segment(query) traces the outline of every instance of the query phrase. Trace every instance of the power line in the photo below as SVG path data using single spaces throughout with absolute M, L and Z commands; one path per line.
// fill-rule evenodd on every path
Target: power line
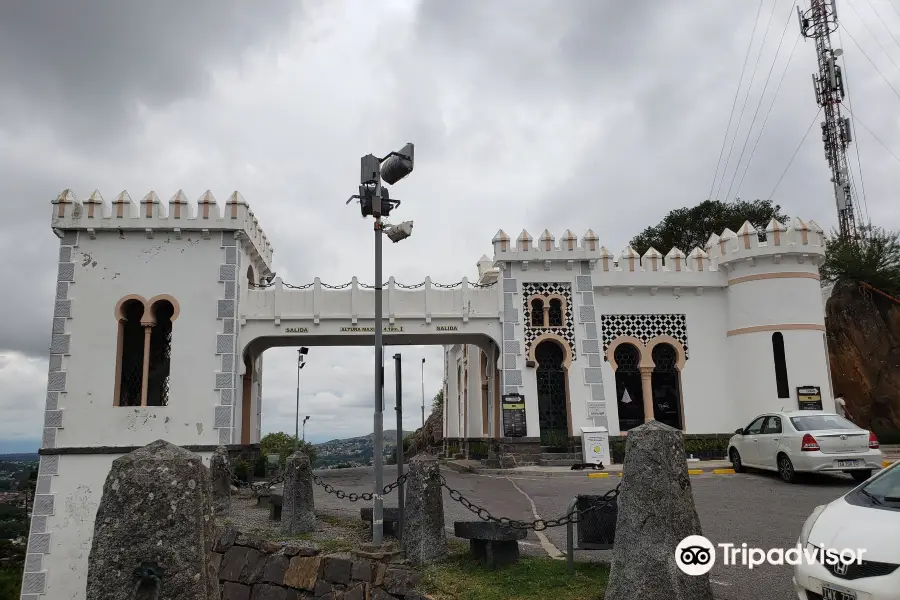
M 866 2 L 875 13 L 877 17 L 885 29 L 897 45 L 900 49 L 900 41 L 897 37 L 887 25 L 885 21 L 876 7 L 870 0 L 865 0 Z
M 822 108 L 820 107 L 805 133 L 780 177 L 772 191 L 769 195 L 769 199 L 772 199 L 785 175 L 793 162 L 815 123 L 818 119 L 819 115 L 822 111 Z
M 763 2 L 763 0 L 760 0 L 755 18 L 754 19 L 753 26 L 739 80 L 725 133 L 713 180 L 709 194 L 709 198 L 712 199 L 716 181 L 718 178 L 718 171 L 727 141 L 736 105 L 742 85 L 744 75 L 748 61 Z
M 756 107 L 743 145 L 728 189 L 725 198 L 727 203 L 727 201 L 740 169 L 740 165 L 751 136 L 753 128 L 757 119 L 760 109 L 780 52 L 794 9 L 796 5 L 796 0 L 794 0 L 788 12 L 788 18 L 785 23 L 771 66 L 767 74 L 762 91 L 760 93 L 759 100 Z M 773 15 L 775 7 L 773 4 Z M 763 53 L 761 49 L 760 55 Z
M 858 142 L 855 148 L 862 192 L 863 205 L 865 209 L 865 217 L 864 222 L 869 222 L 869 216 L 866 195 Z M 846 88 L 848 107 L 848 112 L 852 111 L 852 102 L 850 93 L 849 80 L 847 73 L 845 56 L 842 57 L 845 69 L 842 72 Z M 855 118 L 851 120 L 852 132 L 854 139 L 858 139 L 855 124 Z M 838 35 L 841 46 L 844 46 L 842 38 L 841 28 L 838 28 Z
M 768 19 L 759 51 L 756 62 L 753 69 L 739 117 L 738 123 L 736 127 L 735 132 L 723 170 L 723 176 L 719 186 L 716 192 L 716 197 L 718 199 L 725 176 L 740 128 L 751 90 L 759 64 L 774 12 L 775 5 L 774 3 Z
M 885 82 L 889 86 L 896 97 L 900 100 L 900 93 L 891 83 L 888 79 L 865 51 L 849 30 L 847 30 L 848 36 L 854 43 L 868 61 Z
M 798 46 L 801 36 L 798 35 L 795 42 L 783 71 L 777 87 L 764 119 L 763 123 L 752 148 L 750 156 L 746 164 L 736 191 L 735 196 L 737 198 L 740 192 L 742 185 L 753 159 L 763 133 L 765 130 L 768 120 L 776 101 L 783 82 L 787 73 L 797 46 Z
M 900 163 L 900 157 L 891 150 L 870 128 L 854 114 L 848 106 L 848 111 L 854 118 L 854 120 L 858 121 L 876 141 L 878 141 L 891 155 L 896 160 Z
M 851 9 L 865 28 L 873 38 L 900 74 L 900 67 L 894 60 L 880 41 L 875 35 L 856 10 L 853 5 L 849 0 L 846 3 Z

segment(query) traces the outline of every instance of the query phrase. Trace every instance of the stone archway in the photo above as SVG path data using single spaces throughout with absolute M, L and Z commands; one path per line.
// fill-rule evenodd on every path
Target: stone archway
M 545 339 L 534 346 L 533 355 L 536 363 L 536 379 L 538 414 L 542 443 L 554 438 L 562 436 L 568 438 L 571 433 L 567 382 L 568 376 L 566 365 L 566 349 L 554 339 Z

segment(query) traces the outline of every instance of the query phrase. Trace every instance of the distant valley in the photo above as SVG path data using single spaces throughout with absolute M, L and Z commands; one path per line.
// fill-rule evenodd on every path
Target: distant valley
M 369 465 L 374 458 L 373 434 L 364 436 L 342 439 L 337 439 L 315 445 L 317 457 L 313 467 L 320 468 L 327 468 L 361 466 Z M 393 457 L 396 444 L 396 430 L 384 430 L 384 455 L 386 460 Z M 403 430 L 404 437 L 415 432 Z

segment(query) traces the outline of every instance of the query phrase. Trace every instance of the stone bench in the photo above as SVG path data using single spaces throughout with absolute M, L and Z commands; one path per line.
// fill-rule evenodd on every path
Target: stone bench
M 396 507 L 383 507 L 383 534 L 397 537 L 400 530 L 400 510 Z M 360 509 L 360 514 L 361 520 L 367 523 L 371 526 L 373 519 L 373 507 L 365 507 Z
M 456 537 L 470 540 L 470 553 L 476 559 L 485 563 L 488 567 L 493 568 L 518 562 L 519 556 L 518 540 L 526 539 L 527 531 L 502 526 L 495 523 L 480 521 L 473 522 L 454 522 L 454 532 Z
M 257 506 L 260 508 L 268 508 L 270 503 L 270 490 L 261 490 L 257 495 Z
M 272 490 L 268 503 L 269 509 L 269 519 L 275 521 L 281 521 L 283 502 L 283 491 L 279 490 Z

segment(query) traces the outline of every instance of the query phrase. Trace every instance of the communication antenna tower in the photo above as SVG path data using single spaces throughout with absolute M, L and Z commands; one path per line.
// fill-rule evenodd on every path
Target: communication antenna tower
M 839 221 L 839 231 L 842 238 L 857 239 L 857 232 L 851 191 L 847 147 L 852 141 L 850 120 L 841 115 L 841 103 L 845 95 L 845 90 L 841 69 L 836 60 L 844 51 L 832 48 L 830 36 L 838 27 L 835 0 L 810 0 L 810 8 L 804 12 L 797 8 L 801 34 L 814 40 L 818 65 L 818 73 L 812 76 L 817 104 L 824 109 L 825 119 L 821 124 L 822 137 L 825 153 L 830 169 Z

